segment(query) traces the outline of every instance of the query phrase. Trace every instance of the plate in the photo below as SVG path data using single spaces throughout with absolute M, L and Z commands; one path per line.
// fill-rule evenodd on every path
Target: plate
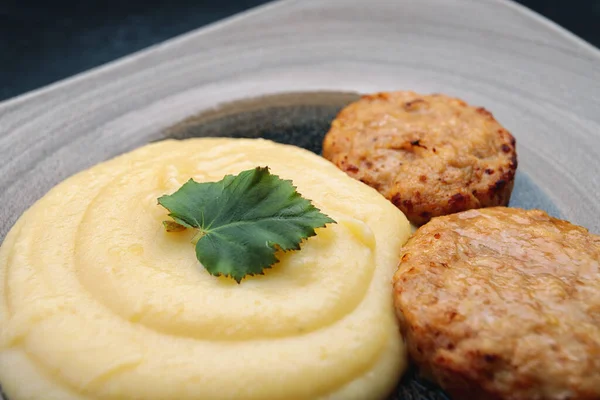
M 484 106 L 517 138 L 519 169 L 511 205 L 542 209 L 600 233 L 600 108 L 600 52 L 554 24 L 516 4 L 498 0 L 373 0 L 366 9 L 361 0 L 291 0 L 272 3 L 233 17 L 62 82 L 0 104 L 0 237 L 1 241 L 20 214 L 58 182 L 83 169 L 154 140 L 192 136 L 264 136 L 319 151 L 322 137 L 336 112 L 361 93 L 395 90 L 413 90 L 424 93 L 439 92 L 459 97 L 472 104 Z M 411 373 L 401 384 L 395 399 L 440 399 L 444 395 L 417 380 Z

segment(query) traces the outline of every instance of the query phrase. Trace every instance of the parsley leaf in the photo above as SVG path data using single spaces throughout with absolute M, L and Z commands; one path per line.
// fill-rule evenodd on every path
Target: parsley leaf
M 174 221 L 165 221 L 164 225 L 167 231 L 174 232 L 189 228 L 197 228 L 196 256 L 200 262 L 212 275 L 233 277 L 238 283 L 247 275 L 263 274 L 264 269 L 268 268 L 278 261 L 275 254 L 277 250 L 299 250 L 302 240 L 315 235 L 315 229 L 335 222 L 311 204 L 310 200 L 303 198 L 296 190 L 291 181 L 282 179 L 275 175 L 270 174 L 268 167 L 258 167 L 242 172 L 238 176 L 227 175 L 219 182 L 198 183 L 191 179 L 173 194 L 160 197 L 157 202 L 167 209 Z

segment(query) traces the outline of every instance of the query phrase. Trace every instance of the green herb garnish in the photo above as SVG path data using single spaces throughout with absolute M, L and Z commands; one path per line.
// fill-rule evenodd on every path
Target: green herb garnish
M 219 182 L 198 183 L 191 179 L 173 194 L 160 197 L 157 202 L 167 209 L 174 221 L 164 221 L 165 229 L 169 232 L 179 231 L 189 227 L 198 229 L 195 246 L 197 259 L 213 275 L 231 277 L 239 283 L 245 276 L 259 274 L 277 262 L 276 251 L 299 250 L 303 240 L 316 234 L 314 229 L 336 222 L 321 212 L 297 192 L 291 181 L 282 179 L 275 175 L 270 174 L 268 167 L 259 167 L 241 172 L 238 176 L 227 175 Z

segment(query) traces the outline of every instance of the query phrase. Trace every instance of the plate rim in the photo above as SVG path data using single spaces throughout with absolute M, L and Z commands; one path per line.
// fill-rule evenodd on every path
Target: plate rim
M 225 28 L 240 21 L 283 7 L 290 6 L 299 0 L 274 0 L 274 1 L 260 5 L 199 27 L 161 42 L 131 53 L 95 67 L 80 72 L 73 75 L 49 84 L 18 95 L 0 102 L 0 113 L 4 109 L 43 95 L 59 90 L 68 89 L 69 85 L 75 84 L 79 81 L 93 78 L 114 70 L 122 66 L 153 53 L 161 51 L 168 47 L 182 45 L 189 40 L 193 40 L 212 31 Z M 509 8 L 526 17 L 543 27 L 553 34 L 557 35 L 572 45 L 578 46 L 582 52 L 593 58 L 600 63 L 600 49 L 555 22 L 533 10 L 512 0 L 461 0 L 466 2 L 485 1 Z M 325 3 L 336 1 L 328 0 L 319 0 L 322 7 Z

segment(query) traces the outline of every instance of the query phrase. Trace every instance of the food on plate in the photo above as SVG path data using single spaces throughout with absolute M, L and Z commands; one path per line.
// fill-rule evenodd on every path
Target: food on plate
M 406 216 L 374 190 L 348 177 L 327 161 L 303 149 L 258 139 L 194 139 L 153 143 L 79 173 L 54 188 L 19 218 L 0 248 L 0 350 L 0 382 L 10 400 L 33 399 L 342 399 L 384 399 L 393 390 L 405 367 L 405 352 L 394 311 L 390 284 L 402 246 L 411 232 Z M 304 240 L 299 251 L 278 252 L 279 262 L 264 271 L 264 275 L 246 276 L 239 282 L 224 276 L 214 276 L 200 266 L 191 243 L 197 232 L 173 221 L 167 223 L 169 211 L 157 204 L 157 198 L 174 193 L 191 177 L 197 182 L 217 182 L 227 175 L 262 166 L 268 166 L 274 175 L 292 180 L 299 193 L 337 223 L 316 229 L 316 235 Z
M 571 400 L 600 398 L 600 237 L 568 222 L 550 217 L 544 211 L 494 207 L 434 218 L 416 232 L 403 248 L 400 267 L 394 277 L 395 303 L 410 354 L 425 375 L 436 381 L 455 399 L 508 399 Z
M 323 142 L 323 156 L 354 178 L 372 186 L 403 211 L 411 222 L 418 225 L 424 224 L 433 217 L 476 208 L 507 205 L 512 191 L 517 163 L 515 138 L 495 120 L 492 114 L 483 108 L 469 106 L 464 101 L 443 95 L 423 95 L 406 91 L 370 94 L 344 108 L 333 122 Z
M 10 400 L 37 399 L 238 399 L 243 400 L 302 399 L 387 399 L 405 370 L 408 352 L 424 375 L 436 382 L 455 399 L 528 400 L 595 400 L 600 398 L 600 236 L 540 211 L 506 208 L 512 192 L 517 165 L 515 139 L 485 110 L 444 95 L 420 95 L 410 91 L 370 94 L 341 110 L 323 141 L 323 158 L 305 150 L 261 139 L 202 138 L 150 144 L 75 175 L 51 190 L 19 219 L 0 248 L 0 381 Z M 414 225 L 422 225 L 409 240 Z

